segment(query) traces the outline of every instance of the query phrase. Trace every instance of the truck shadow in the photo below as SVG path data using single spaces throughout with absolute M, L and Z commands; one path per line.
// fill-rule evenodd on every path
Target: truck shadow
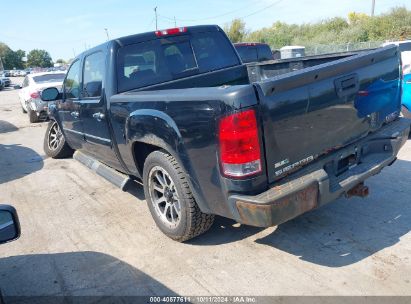
M 266 228 L 263 228 L 241 225 L 234 220 L 218 216 L 216 216 L 213 226 L 206 233 L 186 242 L 187 244 L 196 245 L 202 246 L 217 245 L 225 244 L 234 242 L 239 241 L 248 237 L 256 234 Z
M 5 303 L 34 303 L 39 303 L 64 302 L 61 296 L 87 296 L 90 303 L 110 303 L 114 302 L 129 303 L 136 303 L 143 299 L 130 297 L 121 299 L 115 297 L 115 301 L 106 296 L 157 296 L 161 295 L 176 296 L 178 295 L 164 285 L 143 272 L 124 262 L 112 256 L 101 253 L 87 251 L 85 252 L 74 252 L 50 254 L 23 255 L 4 258 L 0 259 L 0 284 Z M 44 298 L 34 298 L 40 296 Z
M 341 267 L 355 263 L 399 242 L 401 237 L 407 234 L 411 229 L 411 194 L 409 190 L 411 183 L 411 162 L 399 160 L 390 168 L 386 168 L 380 176 L 374 177 L 367 182 L 370 188 L 370 195 L 367 199 L 356 198 L 348 199 L 342 198 L 337 201 L 278 226 L 274 232 L 256 241 L 257 243 L 275 248 L 297 256 L 302 260 L 329 267 Z M 378 189 L 378 192 L 373 192 L 373 189 Z
M 14 125 L 6 121 L 0 120 L 0 134 L 5 133 L 13 132 L 18 130 L 18 128 Z
M 25 176 L 34 172 L 42 169 L 44 164 L 43 159 L 37 152 L 27 147 L 21 146 L 20 144 L 16 144 L 8 145 L 0 144 L 0 184 L 8 182 Z
M 256 243 L 267 246 L 298 256 L 302 260 L 328 267 L 340 267 L 352 264 L 371 256 L 375 253 L 398 243 L 401 237 L 411 231 L 411 168 L 411 162 L 398 160 L 393 166 L 385 169 L 382 173 L 366 182 L 370 189 L 370 196 L 364 199 L 360 198 L 353 198 L 349 199 L 341 198 L 334 202 L 280 225 L 271 233 L 261 238 L 257 236 Z M 206 233 L 187 243 L 193 245 L 218 245 L 238 241 L 259 233 L 265 229 L 236 224 L 233 220 L 217 217 L 213 227 Z

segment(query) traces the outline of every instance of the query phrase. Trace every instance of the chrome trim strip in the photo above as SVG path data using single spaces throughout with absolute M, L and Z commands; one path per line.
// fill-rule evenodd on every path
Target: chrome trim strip
M 66 131 L 67 131 L 81 135 L 84 135 L 84 133 L 70 129 L 66 128 L 63 127 L 63 130 Z
M 109 139 L 103 138 L 89 134 L 85 133 L 83 134 L 87 137 L 86 138 L 88 137 L 102 141 L 106 142 L 111 143 L 111 140 Z

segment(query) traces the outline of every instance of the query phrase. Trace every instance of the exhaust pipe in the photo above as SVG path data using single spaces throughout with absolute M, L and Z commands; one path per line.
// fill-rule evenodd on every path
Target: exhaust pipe
M 363 182 L 361 182 L 355 186 L 350 190 L 346 193 L 346 197 L 349 198 L 353 196 L 364 197 L 368 196 L 369 194 L 369 190 L 368 186 L 365 186 Z

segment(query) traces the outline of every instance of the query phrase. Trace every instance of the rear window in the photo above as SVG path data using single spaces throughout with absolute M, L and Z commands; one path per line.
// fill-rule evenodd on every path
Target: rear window
M 33 77 L 33 81 L 36 83 L 57 82 L 64 81 L 65 75 L 64 73 L 58 74 L 60 73 L 55 73 L 57 74 L 48 74 L 39 76 L 35 76 Z
M 235 53 L 229 42 L 221 32 L 204 32 L 191 35 L 168 37 L 130 45 L 120 48 L 117 55 L 117 71 L 118 91 L 122 92 L 147 86 L 177 79 L 224 68 L 234 66 L 239 64 L 238 58 Z
M 236 46 L 236 49 L 239 54 L 241 58 L 244 63 L 255 62 L 259 61 L 258 60 L 257 52 L 257 48 L 254 46 Z

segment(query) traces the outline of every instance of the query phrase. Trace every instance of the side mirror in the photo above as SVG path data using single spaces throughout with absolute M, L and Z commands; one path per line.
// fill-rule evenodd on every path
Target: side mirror
M 59 92 L 57 88 L 53 87 L 49 88 L 47 88 L 42 91 L 41 94 L 41 99 L 44 101 L 54 101 L 58 99 L 59 97 Z
M 18 217 L 16 210 L 12 206 L 6 205 L 0 205 L 0 244 L 12 241 L 20 237 L 20 225 Z
M 14 89 L 20 89 L 23 87 L 20 85 L 14 85 Z

